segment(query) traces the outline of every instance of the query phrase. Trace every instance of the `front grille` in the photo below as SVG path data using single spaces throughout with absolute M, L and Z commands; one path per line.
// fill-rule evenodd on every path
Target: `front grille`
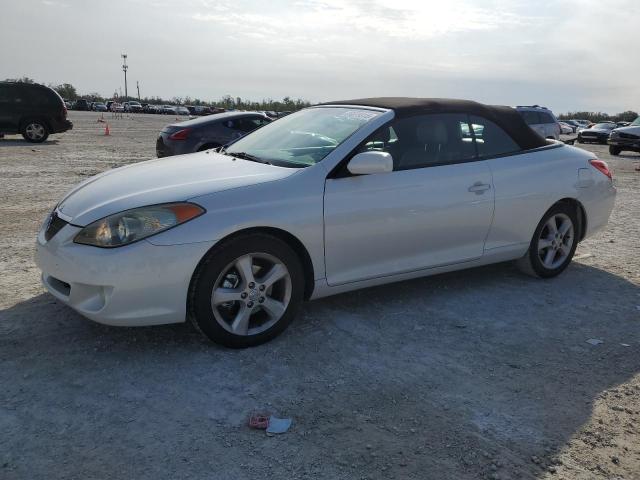
M 618 134 L 620 138 L 630 139 L 637 140 L 635 139 L 640 139 L 640 136 L 632 134 L 630 134 L 622 132 L 618 132 Z
M 47 226 L 45 232 L 45 238 L 47 242 L 52 238 L 68 223 L 60 218 L 54 210 L 51 214 L 48 220 Z

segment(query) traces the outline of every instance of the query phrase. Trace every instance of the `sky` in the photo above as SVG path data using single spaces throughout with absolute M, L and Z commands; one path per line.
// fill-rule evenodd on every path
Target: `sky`
M 289 96 L 315 102 L 377 96 L 451 97 L 505 105 L 545 105 L 558 113 L 581 110 L 615 113 L 630 109 L 640 111 L 640 0 L 421 0 L 122 0 L 0 0 L 0 79 L 28 76 L 42 83 L 71 83 L 82 93 L 98 92 L 108 97 L 124 86 L 121 53 L 128 54 L 128 83 L 130 96 L 139 82 L 141 96 L 186 97 L 214 100 L 226 95 L 257 100 Z

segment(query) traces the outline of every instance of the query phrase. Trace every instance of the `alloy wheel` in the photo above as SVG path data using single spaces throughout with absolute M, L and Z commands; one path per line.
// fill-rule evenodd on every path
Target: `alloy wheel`
M 562 265 L 571 253 L 575 237 L 573 223 L 569 216 L 563 213 L 557 213 L 549 218 L 542 229 L 538 241 L 538 255 L 544 267 L 548 269 L 556 269 Z
M 211 307 L 216 321 L 226 330 L 233 334 L 243 336 L 256 335 L 267 330 L 280 320 L 287 310 L 291 299 L 292 285 L 291 276 L 285 264 L 273 255 L 262 253 L 250 253 L 237 258 L 223 269 L 213 286 L 211 297 Z
M 25 128 L 25 133 L 28 138 L 35 141 L 42 139 L 46 134 L 45 127 L 41 124 L 36 122 L 28 124 Z

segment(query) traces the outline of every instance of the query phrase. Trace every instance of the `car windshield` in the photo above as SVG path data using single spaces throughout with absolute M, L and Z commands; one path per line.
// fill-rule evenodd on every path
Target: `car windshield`
M 612 129 L 616 127 L 616 124 L 610 123 L 599 123 L 595 125 L 591 128 L 598 129 Z
M 640 116 L 636 118 L 630 125 L 631 126 L 640 126 Z
M 261 128 L 237 141 L 224 150 L 224 153 L 282 166 L 299 167 L 306 167 L 319 162 L 345 140 L 365 124 L 383 112 L 356 108 L 334 107 L 322 107 L 302 110 L 282 118 Z

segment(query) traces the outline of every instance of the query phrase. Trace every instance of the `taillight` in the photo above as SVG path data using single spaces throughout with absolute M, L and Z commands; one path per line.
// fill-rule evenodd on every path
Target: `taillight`
M 190 131 L 189 127 L 176 132 L 169 136 L 169 139 L 174 140 L 186 140 Z
M 612 173 L 609 168 L 607 163 L 601 160 L 595 159 L 593 159 L 588 162 L 599 171 L 605 175 L 609 178 L 612 179 Z
M 63 118 L 66 118 L 68 113 L 68 111 L 66 106 L 67 105 L 63 103 L 63 107 L 62 114 Z

